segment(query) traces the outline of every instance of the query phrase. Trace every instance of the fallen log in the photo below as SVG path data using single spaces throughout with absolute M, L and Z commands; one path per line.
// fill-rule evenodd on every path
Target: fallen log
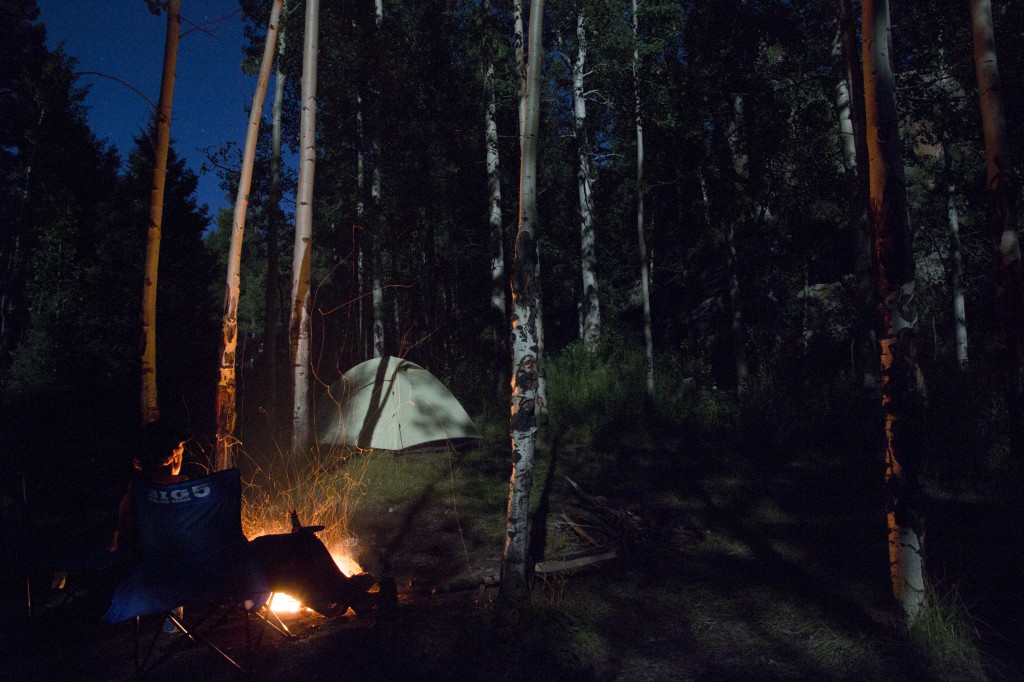
M 536 574 L 548 575 L 552 575 L 572 572 L 584 567 L 617 558 L 618 554 L 614 549 L 603 554 L 587 556 L 571 559 L 555 559 L 538 562 L 535 566 L 534 570 Z

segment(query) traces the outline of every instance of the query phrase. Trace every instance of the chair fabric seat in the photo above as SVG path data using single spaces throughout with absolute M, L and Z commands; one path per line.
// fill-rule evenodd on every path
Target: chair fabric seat
M 182 605 L 202 604 L 224 599 L 251 600 L 257 608 L 264 603 L 270 591 L 260 568 L 251 558 L 249 544 L 241 529 L 241 493 L 238 469 L 229 469 L 198 479 L 167 485 L 134 482 L 132 487 L 131 500 L 140 560 L 130 568 L 115 590 L 110 607 L 102 618 L 105 622 L 116 623 L 138 616 L 163 613 Z

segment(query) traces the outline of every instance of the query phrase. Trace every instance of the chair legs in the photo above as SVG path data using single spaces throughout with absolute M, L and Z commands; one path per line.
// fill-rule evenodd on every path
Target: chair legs
M 228 664 L 245 673 L 252 672 L 253 650 L 249 612 L 241 607 L 233 605 L 227 614 L 217 619 L 206 630 L 214 629 L 223 623 L 236 608 L 244 611 L 245 645 L 244 659 L 238 660 L 227 652 L 223 646 L 219 646 L 201 631 L 217 610 L 217 606 L 188 624 L 177 609 L 164 614 L 163 618 L 171 622 L 182 636 L 150 664 L 150 659 L 163 632 L 162 628 L 158 628 L 143 656 L 141 649 L 141 627 L 140 618 L 136 616 L 135 649 L 135 663 L 136 677 L 141 678 L 150 670 L 174 654 L 181 646 L 185 638 L 206 647 Z

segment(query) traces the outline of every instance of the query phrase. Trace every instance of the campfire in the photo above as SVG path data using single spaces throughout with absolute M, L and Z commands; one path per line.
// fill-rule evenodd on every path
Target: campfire
M 272 595 L 268 608 L 280 615 L 298 613 L 304 611 L 311 611 L 291 596 L 281 592 L 277 592 Z M 347 552 L 347 542 L 344 546 L 328 546 L 331 555 L 338 567 L 347 577 L 360 573 L 362 570 L 359 564 Z
M 328 528 L 322 525 L 304 526 L 301 522 L 298 512 L 294 509 L 289 512 L 290 524 L 276 523 L 265 519 L 263 524 L 250 524 L 247 535 L 250 539 L 266 535 L 300 532 L 314 532 L 320 537 L 338 568 L 345 575 L 349 577 L 362 572 L 362 568 L 352 555 L 352 549 L 356 543 L 355 538 L 343 537 L 343 531 L 337 527 Z M 291 614 L 312 611 L 295 598 L 283 592 L 274 592 L 271 597 L 268 607 L 277 614 Z

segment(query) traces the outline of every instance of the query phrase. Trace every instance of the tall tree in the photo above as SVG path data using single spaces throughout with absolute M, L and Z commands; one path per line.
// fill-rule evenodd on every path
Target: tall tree
M 854 266 L 857 282 L 858 318 L 855 322 L 854 344 L 855 352 L 854 361 L 865 388 L 877 389 L 877 354 L 874 330 L 874 308 L 871 269 L 871 234 L 867 218 L 866 143 L 863 131 L 863 73 L 860 62 L 852 0 L 837 0 L 836 31 L 832 47 L 832 56 L 835 81 L 834 98 L 839 126 L 840 146 L 848 196 L 847 213 L 851 240 L 854 245 Z
M 522 0 L 513 0 L 515 58 L 515 62 L 519 94 L 519 136 L 521 163 L 522 169 L 522 158 L 525 153 L 527 118 L 529 114 L 528 93 L 529 86 L 527 56 L 524 47 Z M 542 420 L 547 408 L 546 375 L 544 364 L 544 351 L 543 296 L 540 284 L 540 261 L 539 240 L 534 233 L 538 227 L 535 219 L 531 225 L 531 233 L 537 252 L 532 260 L 535 268 L 534 278 L 536 282 L 536 312 L 535 317 L 538 353 L 537 362 L 537 381 L 535 406 L 538 412 L 538 418 Z M 522 211 L 522 197 L 520 197 L 520 211 Z M 533 16 L 531 7 L 531 21 Z
M 319 0 L 306 0 L 301 89 L 300 150 L 299 177 L 296 196 L 295 237 L 292 268 L 292 290 L 289 328 L 293 386 L 293 444 L 295 449 L 304 453 L 311 443 L 310 382 L 311 357 L 310 338 L 310 285 L 312 261 L 312 230 L 313 188 L 316 166 L 317 64 L 319 20 Z
M 588 94 L 585 87 L 587 47 L 588 42 L 586 16 L 582 2 L 577 9 L 576 22 L 576 56 L 572 63 L 573 131 L 577 147 L 577 185 L 579 202 L 582 286 L 581 317 L 581 336 L 584 347 L 588 352 L 594 352 L 601 332 L 601 321 L 596 270 L 592 155 L 587 130 L 587 118 L 586 99 Z
M 637 157 L 636 178 L 636 216 L 642 304 L 646 363 L 646 388 L 648 395 L 653 396 L 654 387 L 653 334 L 651 326 L 650 280 L 644 219 L 644 149 L 643 126 L 640 86 L 640 45 L 638 1 L 632 0 L 632 22 L 633 44 L 632 69 L 634 100 L 634 110 L 636 133 L 636 153 Z
M 921 492 L 918 477 L 924 453 L 924 429 L 925 397 L 923 379 L 917 363 L 916 275 L 905 176 L 901 150 L 892 59 L 888 0 L 864 0 L 862 20 L 863 65 L 870 188 L 870 220 L 876 257 L 877 334 L 880 348 L 881 398 L 885 426 L 886 458 L 885 482 L 890 566 L 893 593 L 908 623 L 914 623 L 924 604 L 924 523 Z
M 481 6 L 483 29 L 484 79 L 484 122 L 486 155 L 485 159 L 488 189 L 488 228 L 491 264 L 491 307 L 495 323 L 493 329 L 496 354 L 499 395 L 504 392 L 508 378 L 507 365 L 508 346 L 507 337 L 503 331 L 508 319 L 504 243 L 505 239 L 501 208 L 501 176 L 494 63 L 493 9 L 490 0 L 484 0 Z
M 384 353 L 385 337 L 384 314 L 384 289 L 383 262 L 381 252 L 381 244 L 383 237 L 382 194 L 382 170 L 380 130 L 381 126 L 380 103 L 381 96 L 379 83 L 375 77 L 371 82 L 371 89 L 375 114 L 373 125 L 372 150 L 373 162 L 371 168 L 371 185 L 370 189 L 373 212 L 373 229 L 371 247 L 372 304 L 373 316 L 373 357 L 382 357 Z M 381 29 L 383 22 L 383 0 L 374 0 L 375 17 L 374 47 L 379 53 L 383 48 L 383 37 Z
M 263 106 L 274 56 L 283 0 L 274 0 L 268 25 L 263 57 L 249 114 L 238 187 L 235 201 L 227 271 L 222 326 L 222 345 L 217 392 L 216 415 L 217 426 L 215 458 L 215 469 L 223 470 L 234 467 L 233 445 L 236 415 L 236 392 L 235 377 L 237 338 L 238 334 L 237 313 L 240 288 L 240 272 L 242 247 L 254 162 Z
M 149 221 L 147 235 L 142 307 L 141 392 L 141 417 L 143 423 L 148 423 L 160 417 L 156 375 L 156 307 L 158 272 L 168 149 L 170 141 L 170 129 L 178 47 L 181 27 L 180 0 L 168 0 L 164 9 L 167 19 L 165 46 L 160 93 L 156 114 L 156 153 L 154 162 Z
M 287 15 L 287 0 L 282 3 L 278 34 L 277 57 L 275 61 L 275 86 L 272 110 L 272 134 L 270 168 L 270 182 L 267 211 L 267 274 L 265 286 L 264 348 L 268 363 L 267 381 L 268 395 L 268 408 L 273 416 L 276 410 L 277 368 L 277 354 L 281 296 L 279 280 L 279 227 L 282 222 L 281 200 L 282 196 L 281 170 L 282 150 L 282 117 L 285 87 L 287 78 L 282 63 L 285 55 L 286 37 L 284 22 Z
M 501 596 L 507 604 L 520 605 L 528 593 L 527 572 L 527 553 L 529 502 L 532 487 L 537 427 L 538 347 L 538 270 L 536 266 L 537 248 L 535 241 L 535 226 L 537 222 L 536 177 L 538 138 L 540 115 L 540 83 L 541 77 L 543 0 L 533 0 L 530 11 L 526 98 L 526 113 L 523 127 L 518 228 L 512 276 L 512 301 L 511 334 L 513 376 L 510 425 L 513 469 L 510 481 L 507 523 L 501 569 Z
M 1005 116 L 1001 96 L 1002 88 L 997 58 L 990 0 L 970 0 L 973 35 L 973 51 L 983 128 L 986 165 L 986 186 L 989 196 L 988 222 L 991 239 L 996 251 L 997 295 L 1005 333 L 1007 397 L 1010 415 L 1012 444 L 1015 456 L 1020 459 L 1024 450 L 1024 275 L 1022 271 L 1018 226 L 1019 179 L 1012 163 Z

